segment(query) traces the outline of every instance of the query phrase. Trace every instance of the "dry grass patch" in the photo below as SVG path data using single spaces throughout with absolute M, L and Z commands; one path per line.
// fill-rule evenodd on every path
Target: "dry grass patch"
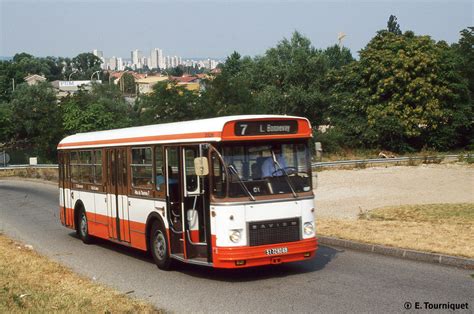
M 358 220 L 322 218 L 318 220 L 318 235 L 335 237 L 373 244 L 380 244 L 390 246 L 451 255 L 474 258 L 474 204 L 463 204 L 456 204 L 411 205 L 394 207 L 385 207 L 361 214 Z
M 159 311 L 152 306 L 142 301 L 132 299 L 110 288 L 93 282 L 89 279 L 76 274 L 67 268 L 40 255 L 30 249 L 26 246 L 18 243 L 0 234 L 0 313 L 21 312 L 86 312 L 99 313 L 122 312 L 139 312 L 154 313 Z

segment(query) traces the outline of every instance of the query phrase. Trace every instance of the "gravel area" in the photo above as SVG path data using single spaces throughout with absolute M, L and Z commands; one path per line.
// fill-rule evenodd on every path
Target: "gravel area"
M 352 170 L 331 170 L 323 171 L 318 174 L 318 186 L 316 192 L 317 217 L 344 218 L 355 219 L 361 211 L 369 211 L 378 207 L 414 204 L 451 203 L 474 203 L 474 167 L 469 165 L 455 164 L 443 164 L 439 165 L 401 166 L 371 168 Z

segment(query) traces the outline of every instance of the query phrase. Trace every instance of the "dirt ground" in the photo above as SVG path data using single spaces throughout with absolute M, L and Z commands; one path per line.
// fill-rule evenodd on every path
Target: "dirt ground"
M 318 187 L 316 191 L 316 201 L 317 217 L 338 218 L 345 218 L 356 219 L 360 211 L 369 211 L 378 207 L 417 204 L 450 203 L 474 203 L 474 166 L 462 164 L 442 164 L 440 165 L 402 166 L 388 167 L 380 167 L 352 170 L 329 170 L 318 173 Z

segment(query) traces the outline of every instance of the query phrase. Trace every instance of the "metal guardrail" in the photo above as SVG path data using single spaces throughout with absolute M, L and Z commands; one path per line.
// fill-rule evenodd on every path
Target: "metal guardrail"
M 346 160 L 323 162 L 313 162 L 312 165 L 313 168 L 331 167 L 344 166 L 352 166 L 372 164 L 395 163 L 401 163 L 413 161 L 421 161 L 434 162 L 440 160 L 449 160 L 453 161 L 461 159 L 459 157 L 463 158 L 467 158 L 473 155 L 439 155 L 435 156 L 420 156 L 406 157 L 384 158 L 367 159 L 355 160 Z
M 400 163 L 414 161 L 420 161 L 433 162 L 446 160 L 451 161 L 459 160 L 461 156 L 461 158 L 465 158 L 474 157 L 474 155 L 470 154 L 464 155 L 448 155 L 426 156 L 401 157 L 389 158 L 359 159 L 361 160 L 344 160 L 324 162 L 313 162 L 312 165 L 313 168 L 329 167 L 346 166 L 351 166 L 372 164 L 395 163 Z M 21 165 L 9 165 L 6 167 L 0 167 L 0 169 L 12 169 L 31 168 L 56 168 L 59 166 L 56 164 L 44 164 L 32 165 L 25 164 Z
M 35 165 L 24 164 L 20 165 L 9 165 L 5 167 L 1 166 L 0 165 L 0 170 L 5 169 L 17 169 L 34 168 L 49 168 L 54 169 L 58 168 L 58 165 L 56 164 L 41 164 Z

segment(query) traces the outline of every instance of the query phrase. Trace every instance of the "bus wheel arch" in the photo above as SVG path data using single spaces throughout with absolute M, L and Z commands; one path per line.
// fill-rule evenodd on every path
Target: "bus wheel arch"
M 154 222 L 157 221 L 164 229 L 165 227 L 165 225 L 162 217 L 157 212 L 153 212 L 148 215 L 146 223 L 146 229 L 145 233 L 146 239 L 146 244 L 147 252 L 150 252 L 150 241 L 151 229 Z

